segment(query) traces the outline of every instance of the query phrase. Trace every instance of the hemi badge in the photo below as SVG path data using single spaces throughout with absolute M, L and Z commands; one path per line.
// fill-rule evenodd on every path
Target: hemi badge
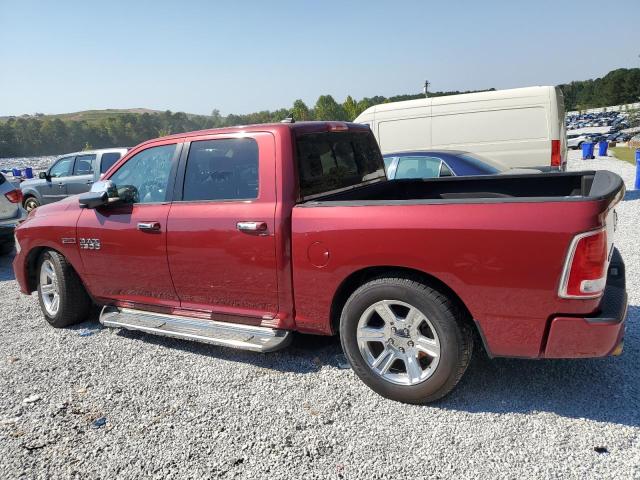
M 74 238 L 62 238 L 62 244 L 74 244 L 76 243 L 76 239 Z

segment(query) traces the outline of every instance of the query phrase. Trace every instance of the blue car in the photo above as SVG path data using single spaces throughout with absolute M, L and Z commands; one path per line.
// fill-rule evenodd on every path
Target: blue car
M 394 153 L 390 153 L 383 156 L 388 179 L 427 178 L 436 178 L 454 176 L 466 176 L 489 175 L 524 173 L 541 173 L 537 169 L 512 169 L 497 162 L 469 152 L 452 150 L 429 150 L 427 151 L 418 151 Z

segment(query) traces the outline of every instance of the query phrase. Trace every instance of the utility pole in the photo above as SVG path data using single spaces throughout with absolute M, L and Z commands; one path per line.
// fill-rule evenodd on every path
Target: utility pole
M 423 90 L 425 97 L 428 97 L 428 90 L 429 84 L 430 84 L 428 80 L 425 80 L 425 81 L 424 85 Z

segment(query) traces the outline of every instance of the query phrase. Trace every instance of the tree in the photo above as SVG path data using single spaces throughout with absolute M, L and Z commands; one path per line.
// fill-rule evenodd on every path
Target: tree
M 314 117 L 318 120 L 346 120 L 347 118 L 343 108 L 335 101 L 331 95 L 323 95 L 318 98 L 314 108 Z
M 354 99 L 349 95 L 345 100 L 343 104 L 343 109 L 345 113 L 347 120 L 352 121 L 361 113 L 358 109 L 358 106 Z
M 313 119 L 308 108 L 302 99 L 298 99 L 294 102 L 292 110 L 293 118 L 297 121 L 305 121 Z

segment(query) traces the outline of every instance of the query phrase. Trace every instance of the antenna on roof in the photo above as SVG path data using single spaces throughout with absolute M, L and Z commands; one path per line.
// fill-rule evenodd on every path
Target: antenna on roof
M 295 123 L 294 115 L 292 110 L 285 119 L 281 120 L 280 124 L 281 123 Z

